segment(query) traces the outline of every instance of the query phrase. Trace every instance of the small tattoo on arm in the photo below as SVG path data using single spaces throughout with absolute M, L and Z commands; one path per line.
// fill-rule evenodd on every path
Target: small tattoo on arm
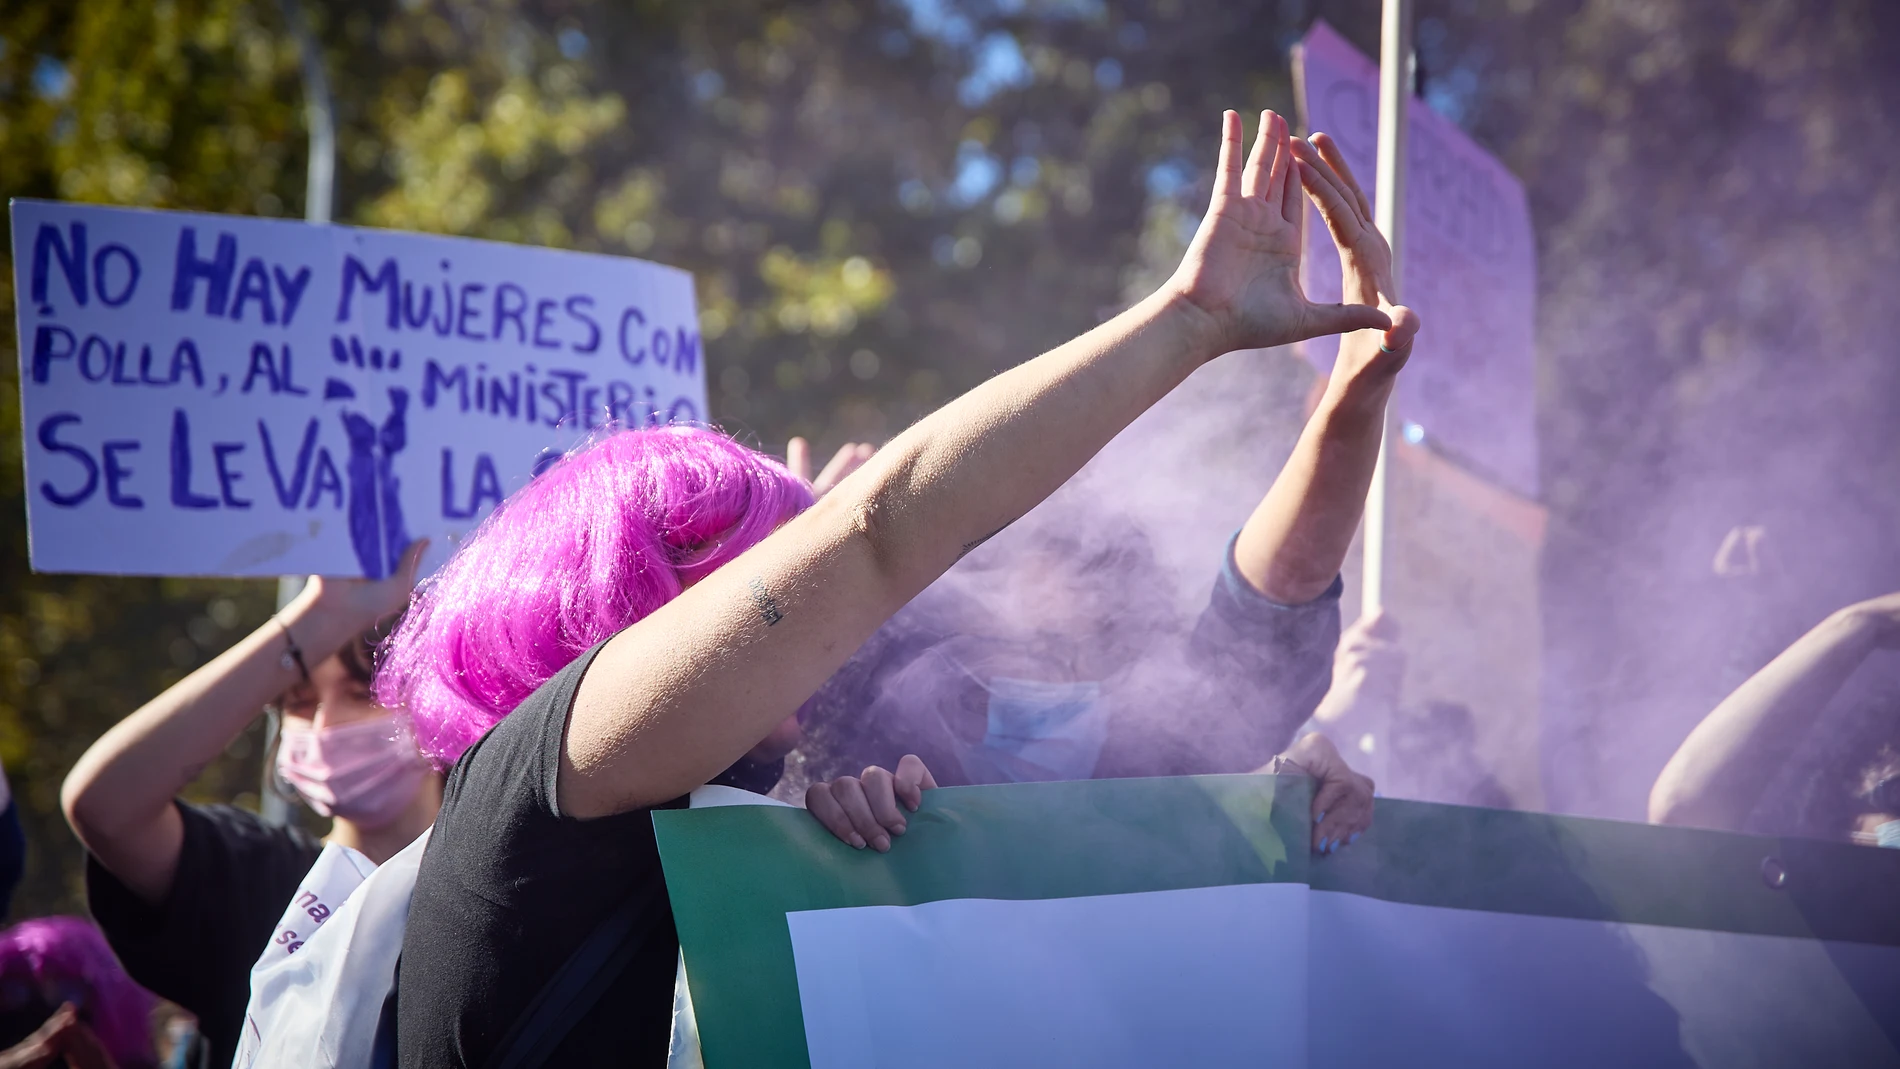
M 754 605 L 764 623 L 769 627 L 781 621 L 784 615 L 775 599 L 765 586 L 761 578 L 753 577 L 747 584 Z

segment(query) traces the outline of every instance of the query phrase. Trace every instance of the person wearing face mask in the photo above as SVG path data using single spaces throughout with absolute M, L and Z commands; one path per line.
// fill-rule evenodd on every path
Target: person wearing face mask
M 394 575 L 379 581 L 313 577 L 298 596 L 263 626 L 114 726 L 83 755 L 62 786 L 62 809 L 87 851 L 86 882 L 89 909 L 134 980 L 196 1015 L 213 1063 L 227 1066 L 234 1055 L 249 991 L 249 973 L 324 843 L 297 828 L 273 826 L 247 809 L 189 804 L 178 797 L 201 769 L 229 745 L 268 704 L 276 707 L 283 723 L 275 763 L 277 778 L 314 811 L 333 820 L 325 841 L 358 852 L 365 868 L 384 862 L 430 826 L 441 804 L 442 778 L 419 753 L 405 719 L 376 704 L 371 692 L 373 637 L 407 602 L 425 543 L 411 544 Z
M 1783 651 L 1728 696 L 1694 728 L 1667 764 L 1649 794 L 1649 819 L 1656 823 L 1781 834 L 1789 829 L 1765 827 L 1760 810 L 1777 770 L 1790 761 L 1848 679 L 1877 651 L 1900 649 L 1900 593 L 1892 593 L 1840 608 Z M 1806 819 L 1796 833 L 1836 835 L 1864 845 L 1900 848 L 1900 720 L 1889 695 L 1871 732 L 1863 733 L 1854 753 L 1834 752 L 1829 768 L 1804 785 Z M 1867 745 L 1867 735 L 1884 736 L 1885 745 Z

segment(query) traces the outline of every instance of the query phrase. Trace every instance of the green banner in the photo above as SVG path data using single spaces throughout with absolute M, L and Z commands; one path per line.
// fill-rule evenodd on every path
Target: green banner
M 655 820 L 707 1067 L 982 1064 L 1256 1062 L 1308 1065 L 1656 1064 L 1900 1064 L 1900 852 L 1381 799 L 1373 829 L 1343 853 L 1315 858 L 1308 850 L 1308 780 L 1220 776 L 952 788 L 932 791 L 889 854 L 850 850 L 800 810 L 743 806 L 655 813 Z

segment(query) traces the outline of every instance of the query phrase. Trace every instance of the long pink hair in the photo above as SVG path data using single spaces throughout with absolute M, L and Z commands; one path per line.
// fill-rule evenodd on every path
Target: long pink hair
M 583 653 L 677 596 L 685 586 L 734 558 L 813 502 L 809 486 L 778 462 L 712 430 L 684 425 L 609 432 L 574 450 L 501 504 L 437 574 L 420 586 L 405 617 L 386 644 L 376 678 L 377 699 L 385 707 L 406 709 L 423 752 L 445 768 L 544 682 Z
M 154 1064 L 150 1017 L 157 998 L 130 978 L 122 968 L 100 931 L 90 922 L 79 917 L 59 916 L 24 921 L 0 933 L 0 1014 L 11 1017 L 43 1007 L 47 1017 L 69 1000 L 118 1064 L 127 1068 Z

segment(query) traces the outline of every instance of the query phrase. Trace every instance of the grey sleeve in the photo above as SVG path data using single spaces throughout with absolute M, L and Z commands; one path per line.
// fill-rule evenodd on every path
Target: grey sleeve
M 1234 560 L 1234 540 L 1230 540 L 1207 604 L 1181 646 L 1174 670 L 1155 674 L 1147 681 L 1144 714 L 1124 720 L 1115 734 L 1139 737 L 1112 739 L 1113 758 L 1098 774 L 1125 776 L 1235 773 L 1255 770 L 1290 744 L 1298 727 L 1309 718 L 1330 685 L 1332 661 L 1341 630 L 1339 604 L 1343 583 L 1338 577 L 1320 597 L 1302 605 L 1283 605 L 1260 594 L 1239 575 Z

